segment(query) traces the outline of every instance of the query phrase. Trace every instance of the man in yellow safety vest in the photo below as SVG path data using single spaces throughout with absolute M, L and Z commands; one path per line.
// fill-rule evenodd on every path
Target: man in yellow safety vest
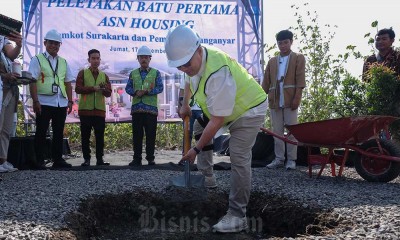
M 138 49 L 137 57 L 140 67 L 133 70 L 130 74 L 129 80 L 125 89 L 126 93 L 132 96 L 132 105 L 131 110 L 132 122 L 133 144 L 134 153 L 133 160 L 129 165 L 132 166 L 142 166 L 142 148 L 144 133 L 146 134 L 146 160 L 148 161 L 148 165 L 155 165 L 154 157 L 156 135 L 158 110 L 157 103 L 157 95 L 163 91 L 163 85 L 160 73 L 157 69 L 149 67 L 152 56 L 151 50 L 147 46 L 143 46 Z
M 101 59 L 100 56 L 100 52 L 96 49 L 91 49 L 88 53 L 88 60 L 90 64 L 90 67 L 82 70 L 78 73 L 77 78 L 75 91 L 80 95 L 78 113 L 80 120 L 81 139 L 82 145 L 82 150 L 84 161 L 80 166 L 90 166 L 91 151 L 90 148 L 90 137 L 92 128 L 94 129 L 96 148 L 96 165 L 111 165 L 107 162 L 104 162 L 103 158 L 104 152 L 104 137 L 105 125 L 106 109 L 105 98 L 111 96 L 111 85 L 108 76 L 99 69 Z
M 46 51 L 33 57 L 29 65 L 29 71 L 38 82 L 30 83 L 30 91 L 33 102 L 33 109 L 36 115 L 35 147 L 37 167 L 42 168 L 44 163 L 44 155 L 46 136 L 50 121 L 51 119 L 53 132 L 52 141 L 52 150 L 51 155 L 53 163 L 53 168 L 70 168 L 71 164 L 67 163 L 62 157 L 63 149 L 63 134 L 66 117 L 72 110 L 73 101 L 72 100 L 72 91 L 71 82 L 75 79 L 71 72 L 66 60 L 58 55 L 62 42 L 62 36 L 54 29 L 47 32 L 44 38 L 44 43 Z
M 205 177 L 206 187 L 212 188 L 217 186 L 216 179 L 213 172 L 213 159 L 212 142 L 219 129 L 229 129 L 231 135 L 230 142 L 231 178 L 231 188 L 229 198 L 229 208 L 226 215 L 212 228 L 217 232 L 237 232 L 247 229 L 246 208 L 249 200 L 251 185 L 251 160 L 252 156 L 251 149 L 255 142 L 257 134 L 263 125 L 267 108 L 266 94 L 252 76 L 248 74 L 245 68 L 227 54 L 216 48 L 208 46 L 201 46 L 201 37 L 186 25 L 181 25 L 169 31 L 164 44 L 169 66 L 174 67 L 187 74 L 189 78 L 185 85 L 183 102 L 180 111 L 181 118 L 191 115 L 191 109 L 189 105 L 189 100 L 193 94 L 203 113 L 203 118 L 196 120 L 194 124 L 194 133 L 196 141 L 196 145 L 188 151 L 182 160 L 194 161 L 197 155 L 197 166 Z

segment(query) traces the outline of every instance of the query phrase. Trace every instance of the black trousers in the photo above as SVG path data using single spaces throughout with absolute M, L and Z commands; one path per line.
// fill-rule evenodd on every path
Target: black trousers
M 104 154 L 104 142 L 105 122 L 105 118 L 97 116 L 80 116 L 80 122 L 81 138 L 83 158 L 86 160 L 90 160 L 91 156 L 90 143 L 90 138 L 92 127 L 94 130 L 96 145 L 96 157 L 97 161 L 101 161 Z
M 146 113 L 132 113 L 132 122 L 133 144 L 134 155 L 133 159 L 138 161 L 142 161 L 142 151 L 143 139 L 145 133 L 146 135 L 146 159 L 149 161 L 153 161 L 155 158 L 154 154 L 155 150 L 155 145 L 157 125 L 157 116 L 152 114 Z
M 34 142 L 35 142 L 36 161 L 40 164 L 44 163 L 44 155 L 46 139 L 46 135 L 51 119 L 52 131 L 53 129 L 52 140 L 52 148 L 51 155 L 53 162 L 58 162 L 63 161 L 62 157 L 63 149 L 63 134 L 67 111 L 67 107 L 53 107 L 49 106 L 41 105 L 41 114 L 36 114 L 36 130 Z

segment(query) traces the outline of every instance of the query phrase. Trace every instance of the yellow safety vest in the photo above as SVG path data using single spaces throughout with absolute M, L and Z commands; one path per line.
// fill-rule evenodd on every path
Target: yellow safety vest
M 42 52 L 36 56 L 39 62 L 41 70 L 41 77 L 36 83 L 37 89 L 37 93 L 43 95 L 54 95 L 52 88 L 52 84 L 56 84 L 60 87 L 63 97 L 67 98 L 66 90 L 64 80 L 66 76 L 67 70 L 67 65 L 66 60 L 58 56 L 56 69 L 53 70 L 49 61 Z
M 93 93 L 85 94 L 80 94 L 79 99 L 79 110 L 93 110 L 95 109 L 105 111 L 105 98 L 101 92 L 91 92 Z M 95 86 L 99 86 L 99 84 L 107 82 L 106 81 L 106 76 L 104 72 L 100 71 L 98 76 L 97 79 L 94 79 L 93 75 L 90 69 L 85 69 L 84 72 L 84 86 L 92 87 Z
M 136 90 L 146 90 L 151 91 L 155 86 L 155 82 L 157 75 L 157 70 L 151 68 L 143 82 L 140 74 L 140 70 L 138 69 L 133 70 L 130 75 L 130 79 L 132 79 L 134 88 Z M 132 100 L 132 105 L 138 104 L 138 103 L 142 102 L 147 105 L 156 107 L 157 109 L 157 95 L 143 95 L 142 97 L 135 96 Z
M 207 82 L 212 75 L 223 67 L 228 67 L 236 84 L 236 93 L 234 109 L 230 116 L 225 117 L 224 122 L 225 125 L 237 119 L 248 110 L 260 104 L 265 101 L 267 96 L 263 89 L 247 71 L 247 70 L 236 61 L 223 52 L 213 47 L 208 47 L 203 49 L 205 50 L 204 54 L 207 54 L 206 64 L 204 73 L 200 80 L 198 88 L 196 90 L 190 83 L 190 87 L 194 95 L 195 100 L 199 105 L 204 113 L 209 119 L 211 115 L 208 110 L 206 101 L 207 97 L 205 93 L 206 85 Z

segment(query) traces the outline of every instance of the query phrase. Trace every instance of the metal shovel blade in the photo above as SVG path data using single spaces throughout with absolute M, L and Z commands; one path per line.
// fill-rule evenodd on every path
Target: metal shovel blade
M 184 175 L 178 176 L 173 177 L 169 179 L 169 185 L 166 192 L 165 197 L 171 201 L 174 202 L 204 201 L 207 197 L 207 190 L 205 186 L 205 179 L 203 175 L 190 175 L 190 165 L 189 161 L 184 161 Z M 189 117 L 187 116 L 184 120 L 184 154 L 186 154 L 190 148 L 189 129 Z
M 205 179 L 203 175 L 191 175 L 190 172 L 190 165 L 188 161 L 185 161 L 184 171 L 184 175 L 182 176 L 178 176 L 172 177 L 169 181 L 169 185 L 174 186 L 180 187 L 195 188 L 200 188 L 205 187 L 204 183 Z
M 170 202 L 180 203 L 187 202 L 192 202 L 205 201 L 207 198 L 207 190 L 204 183 L 205 179 L 203 175 L 190 175 L 189 161 L 185 161 L 185 167 L 184 175 L 177 176 L 170 178 L 169 182 L 169 186 L 167 187 L 165 195 L 165 199 Z

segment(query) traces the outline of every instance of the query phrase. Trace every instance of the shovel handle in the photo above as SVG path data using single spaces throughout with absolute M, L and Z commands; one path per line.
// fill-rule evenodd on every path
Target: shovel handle
M 190 119 L 187 115 L 184 119 L 184 145 L 183 147 L 184 151 L 184 155 L 186 155 L 189 150 L 191 145 L 189 135 L 189 123 Z M 191 186 L 190 173 L 190 165 L 188 160 L 183 164 L 185 164 L 184 168 L 185 176 L 185 185 L 186 187 L 190 187 Z
M 189 124 L 190 118 L 189 116 L 185 116 L 184 121 L 184 144 L 183 149 L 184 147 L 184 151 L 183 152 L 185 156 L 187 152 L 188 152 L 191 146 L 189 132 Z

